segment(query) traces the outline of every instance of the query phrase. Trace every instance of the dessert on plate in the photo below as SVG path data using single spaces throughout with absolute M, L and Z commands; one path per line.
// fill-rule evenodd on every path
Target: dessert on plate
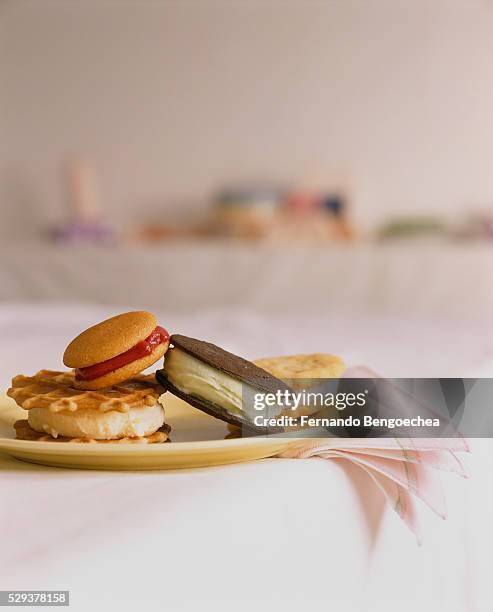
M 28 412 L 28 419 L 17 421 L 14 426 L 18 437 L 22 439 L 50 441 L 51 440 L 85 442 L 118 441 L 150 443 L 166 441 L 168 430 L 164 426 L 164 410 L 158 399 L 164 391 L 153 376 L 138 375 L 118 384 L 96 391 L 86 391 L 75 388 L 74 384 L 75 376 L 73 372 L 59 372 L 43 370 L 32 376 L 17 375 L 6 393 Z
M 294 407 L 288 400 L 293 393 L 305 389 L 313 389 L 323 379 L 340 377 L 346 368 L 340 358 L 327 354 L 298 355 L 260 359 L 255 362 L 248 361 L 211 343 L 179 334 L 169 335 L 151 312 L 133 311 L 112 317 L 85 330 L 69 343 L 63 355 L 63 363 L 72 370 L 62 371 L 41 370 L 32 376 L 16 375 L 6 393 L 27 411 L 27 417 L 14 424 L 18 439 L 47 441 L 78 442 L 159 443 L 167 440 L 170 428 L 165 424 L 164 408 L 158 400 L 166 390 L 194 407 L 234 426 L 244 428 L 247 435 L 288 431 L 273 418 L 287 414 L 294 418 L 313 411 L 313 407 L 298 404 Z M 163 368 L 144 376 L 143 371 L 164 356 Z M 262 409 L 264 420 L 256 419 Z M 299 427 L 297 420 L 290 426 Z
M 156 371 L 156 377 L 165 389 L 197 408 L 231 424 L 264 433 L 266 428 L 254 426 L 253 420 L 256 413 L 253 403 L 254 393 L 266 393 L 289 392 L 290 388 L 285 383 L 258 366 L 211 343 L 181 335 L 175 334 L 169 338 L 172 346 L 166 354 L 164 361 L 163 369 Z M 281 410 L 278 406 L 273 406 L 272 416 L 277 416 Z
M 317 383 L 317 379 L 338 378 L 344 373 L 346 367 L 342 359 L 335 355 L 322 353 L 315 353 L 255 359 L 253 363 L 285 382 L 292 388 L 296 390 L 306 388 Z
M 158 401 L 164 390 L 153 375 L 142 375 L 142 371 L 157 361 L 168 349 L 169 333 L 158 325 L 154 314 L 143 311 L 125 313 L 102 322 L 82 332 L 69 344 L 64 354 L 64 363 L 74 369 L 65 372 L 42 370 L 32 376 L 16 375 L 6 394 L 27 411 L 27 419 L 18 420 L 14 425 L 18 438 L 30 440 L 73 442 L 159 443 L 168 440 L 169 427 L 164 423 L 164 408 Z
M 121 382 L 142 371 L 156 362 L 165 354 L 169 345 L 169 333 L 157 324 L 156 318 L 151 312 L 137 311 L 118 315 L 95 325 L 84 331 L 71 341 L 64 353 L 63 361 L 66 366 L 75 369 L 75 377 L 74 384 L 75 388 L 92 390 L 104 388 Z

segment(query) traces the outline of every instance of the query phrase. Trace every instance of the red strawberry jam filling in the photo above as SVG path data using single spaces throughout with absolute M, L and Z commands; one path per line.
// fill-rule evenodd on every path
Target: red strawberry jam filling
M 77 380 L 86 381 L 90 381 L 103 376 L 120 368 L 132 362 L 147 356 L 153 352 L 158 345 L 169 342 L 169 334 L 164 328 L 157 326 L 149 336 L 135 345 L 135 346 L 123 353 L 105 361 L 91 366 L 75 369 L 75 375 Z

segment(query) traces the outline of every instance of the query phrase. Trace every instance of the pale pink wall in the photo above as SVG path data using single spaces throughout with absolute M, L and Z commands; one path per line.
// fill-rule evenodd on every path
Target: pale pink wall
M 263 177 L 290 179 L 345 168 L 354 178 L 355 212 L 362 223 L 373 223 L 390 211 L 458 211 L 463 206 L 493 202 L 493 3 L 487 0 L 347 0 L 319 2 L 222 2 L 206 0 L 191 2 L 33 1 L 0 2 L 0 232 L 26 231 L 59 214 L 63 202 L 58 171 L 65 155 L 75 150 L 92 155 L 98 164 L 108 213 L 121 221 L 155 207 L 159 199 L 201 199 L 224 178 Z

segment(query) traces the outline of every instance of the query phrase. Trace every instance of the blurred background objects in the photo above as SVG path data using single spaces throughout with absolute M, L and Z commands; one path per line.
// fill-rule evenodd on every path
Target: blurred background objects
M 38 0 L 0 1 L 0 300 L 7 301 L 57 300 L 183 309 L 227 306 L 267 310 L 354 311 L 486 319 L 493 308 L 493 291 L 482 281 L 493 273 L 493 118 L 493 83 L 489 76 L 493 45 L 493 4 L 485 0 L 436 2 L 379 0 L 265 2 L 189 1 L 136 2 Z M 174 291 L 162 296 L 160 275 Z

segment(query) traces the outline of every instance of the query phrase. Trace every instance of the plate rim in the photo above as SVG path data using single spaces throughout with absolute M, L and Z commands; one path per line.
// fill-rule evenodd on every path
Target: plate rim
M 214 450 L 226 450 L 230 448 L 240 448 L 246 446 L 277 446 L 281 448 L 286 448 L 300 439 L 279 439 L 254 437 L 246 438 L 205 440 L 151 444 L 121 444 L 117 443 L 93 444 L 86 444 L 66 442 L 34 441 L 0 437 L 0 452 L 18 449 L 26 450 L 30 449 L 34 451 L 40 450 L 49 454 L 56 454 L 67 451 L 76 454 L 106 455 L 113 454 L 118 450 L 118 454 L 139 454 L 143 452 L 150 454 L 170 453 L 178 451 L 187 452 Z

